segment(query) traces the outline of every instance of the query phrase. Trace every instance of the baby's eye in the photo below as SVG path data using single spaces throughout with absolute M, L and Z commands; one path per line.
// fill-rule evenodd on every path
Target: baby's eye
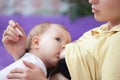
M 56 39 L 56 41 L 61 42 L 61 39 L 59 37 L 54 39 Z

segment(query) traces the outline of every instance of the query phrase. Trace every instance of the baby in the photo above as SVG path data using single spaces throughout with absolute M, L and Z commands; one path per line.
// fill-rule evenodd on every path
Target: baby
M 45 22 L 47 23 L 44 23 L 37 25 L 31 29 L 31 30 L 28 35 L 27 40 L 26 49 L 27 47 L 28 52 L 23 55 L 20 59 L 8 66 L 2 70 L 0 72 L 0 80 L 7 80 L 7 76 L 11 70 L 17 67 L 22 68 L 28 68 L 24 66 L 23 61 L 27 61 L 31 62 L 41 68 L 45 75 L 47 75 L 47 69 L 51 68 L 55 66 L 56 66 L 57 63 L 60 57 L 60 55 L 64 48 L 66 44 L 70 42 L 71 41 L 71 37 L 69 33 L 63 26 L 59 24 L 49 23 Z M 23 35 L 19 32 L 21 36 Z M 15 30 L 19 31 L 18 29 Z

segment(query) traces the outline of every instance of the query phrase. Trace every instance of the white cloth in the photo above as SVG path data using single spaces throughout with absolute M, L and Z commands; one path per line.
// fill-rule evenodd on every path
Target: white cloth
M 0 80 L 7 80 L 7 76 L 10 72 L 12 69 L 17 68 L 27 68 L 23 63 L 23 59 L 24 61 L 28 61 L 31 62 L 41 68 L 45 75 L 47 75 L 47 71 L 45 65 L 42 60 L 41 60 L 36 56 L 30 53 L 25 53 L 25 54 L 22 58 L 8 66 L 2 70 L 0 72 Z

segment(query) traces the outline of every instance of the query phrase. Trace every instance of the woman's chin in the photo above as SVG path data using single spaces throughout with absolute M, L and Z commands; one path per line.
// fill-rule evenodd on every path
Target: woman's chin
M 97 21 L 102 22 L 106 22 L 108 20 L 106 20 L 104 16 L 104 18 L 99 16 L 95 16 L 94 14 L 94 17 Z

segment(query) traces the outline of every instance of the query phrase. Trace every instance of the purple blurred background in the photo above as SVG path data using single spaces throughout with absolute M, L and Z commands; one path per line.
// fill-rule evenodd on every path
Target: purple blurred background
M 23 16 L 16 15 L 14 16 L 2 16 L 1 14 L 0 19 L 0 70 L 2 69 L 14 61 L 12 57 L 7 53 L 3 46 L 2 41 L 1 43 L 2 39 L 2 36 L 3 32 L 6 28 L 8 24 L 8 21 L 12 19 L 13 20 L 14 20 L 20 24 L 22 26 L 26 33 L 27 34 L 31 28 L 37 24 L 41 23 L 42 22 L 49 22 L 58 23 L 63 25 L 66 26 L 67 30 L 68 29 L 72 36 L 72 41 L 76 40 L 77 39 L 81 36 L 82 36 L 82 34 L 90 29 L 98 26 L 102 24 L 101 22 L 97 22 L 93 17 L 94 16 L 88 16 L 79 18 L 74 21 L 70 21 L 72 20 L 67 16 L 51 16 L 47 17 L 43 16 L 25 16 L 27 17 Z

